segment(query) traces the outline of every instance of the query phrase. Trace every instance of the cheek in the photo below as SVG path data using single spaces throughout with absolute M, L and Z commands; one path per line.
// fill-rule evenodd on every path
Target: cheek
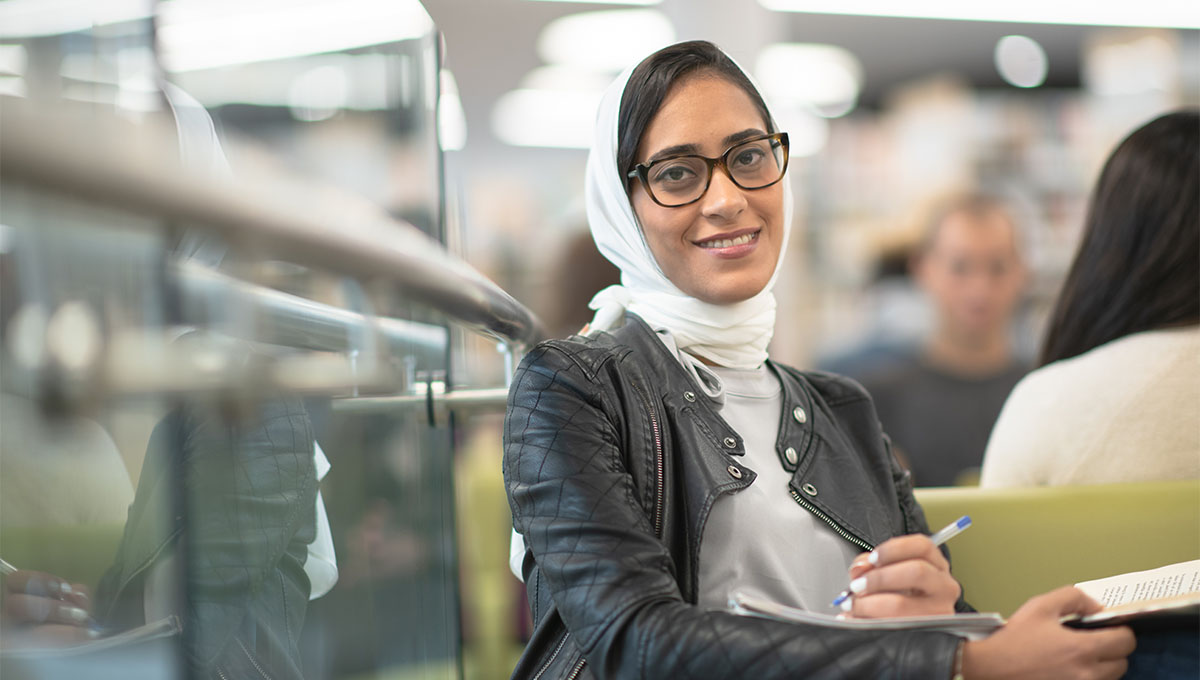
M 669 209 L 656 205 L 648 198 L 634 199 L 633 206 L 645 239 L 652 253 L 662 268 L 672 256 L 678 256 L 678 251 L 687 227 L 687 217 L 680 208 Z

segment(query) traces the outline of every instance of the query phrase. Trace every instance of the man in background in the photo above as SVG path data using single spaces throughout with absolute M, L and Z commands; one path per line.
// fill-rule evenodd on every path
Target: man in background
M 1027 278 L 1017 231 L 1010 212 L 995 198 L 968 194 L 951 199 L 935 212 L 908 265 L 915 282 L 929 299 L 935 315 L 932 331 L 918 346 L 899 352 L 856 375 L 873 397 L 884 429 L 891 437 L 899 458 L 910 466 L 916 485 L 931 487 L 974 482 L 993 425 L 1009 392 L 1031 366 L 1014 356 L 1010 326 Z

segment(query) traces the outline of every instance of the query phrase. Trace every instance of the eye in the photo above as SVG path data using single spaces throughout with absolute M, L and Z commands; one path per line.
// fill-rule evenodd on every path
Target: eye
M 667 184 L 687 182 L 696 177 L 696 172 L 689 165 L 681 163 L 670 163 L 661 168 L 656 168 L 653 178 L 653 182 Z
M 752 168 L 761 163 L 766 156 L 766 151 L 758 146 L 751 146 L 736 150 L 735 154 L 731 160 L 732 165 L 738 168 Z

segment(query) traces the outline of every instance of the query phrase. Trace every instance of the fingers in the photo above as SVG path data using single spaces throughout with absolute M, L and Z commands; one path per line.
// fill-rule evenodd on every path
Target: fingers
M 85 625 L 90 619 L 87 611 L 70 603 L 45 597 L 22 594 L 13 594 L 6 597 L 4 609 L 6 616 L 13 620 L 36 625 L 52 623 L 77 626 Z
M 1080 635 L 1086 636 L 1093 647 L 1090 653 L 1096 658 L 1102 661 L 1124 660 L 1136 649 L 1136 638 L 1133 632 L 1129 627 L 1122 626 L 1091 631 L 1079 631 Z
M 859 597 L 854 597 L 846 602 L 851 606 L 847 613 L 854 618 L 876 618 L 939 615 L 945 615 L 953 612 L 952 602 L 949 606 L 943 600 L 926 597 L 916 597 L 895 593 L 883 593 Z
M 929 563 L 918 559 L 876 568 L 853 580 L 849 587 L 854 596 L 842 604 L 843 610 L 856 617 L 871 618 L 887 616 L 909 616 L 953 613 L 954 603 L 961 592 L 961 585 L 946 571 L 939 570 Z
M 1085 615 L 1093 613 L 1102 609 L 1102 605 L 1079 589 L 1072 586 L 1065 586 L 1031 599 L 1021 609 L 1028 607 L 1048 615 L 1061 617 L 1073 614 Z
M 1124 677 L 1128 668 L 1128 661 L 1123 658 L 1118 660 L 1104 661 L 1097 663 L 1094 667 L 1094 677 L 1098 680 L 1118 680 Z
M 889 592 L 912 595 L 952 595 L 956 600 L 961 590 L 959 584 L 947 571 L 939 569 L 925 560 L 911 559 L 906 561 L 875 568 L 853 579 L 850 584 L 850 591 L 857 596 Z
M 918 559 L 926 561 L 938 568 L 945 571 L 949 571 L 949 563 L 941 552 L 927 536 L 919 534 L 911 534 L 892 538 L 879 545 L 870 553 L 866 553 L 866 560 L 871 564 L 877 567 L 889 564 Z
M 75 588 L 65 580 L 51 574 L 35 571 L 19 570 L 8 575 L 5 581 L 5 590 L 11 593 L 18 593 L 55 599 L 61 599 L 73 593 Z
M 3 603 L 3 615 L 9 620 L 33 624 L 49 624 L 54 623 L 72 626 L 86 625 L 90 620 L 90 595 L 87 588 L 81 584 L 72 584 L 52 574 L 34 571 L 19 570 L 8 575 L 4 582 L 5 597 Z

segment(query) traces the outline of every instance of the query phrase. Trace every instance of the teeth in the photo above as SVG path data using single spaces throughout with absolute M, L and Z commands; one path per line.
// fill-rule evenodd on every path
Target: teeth
M 705 248 L 725 248 L 749 243 L 757 236 L 757 232 L 753 233 L 747 234 L 731 239 L 720 239 L 702 242 L 700 245 Z

